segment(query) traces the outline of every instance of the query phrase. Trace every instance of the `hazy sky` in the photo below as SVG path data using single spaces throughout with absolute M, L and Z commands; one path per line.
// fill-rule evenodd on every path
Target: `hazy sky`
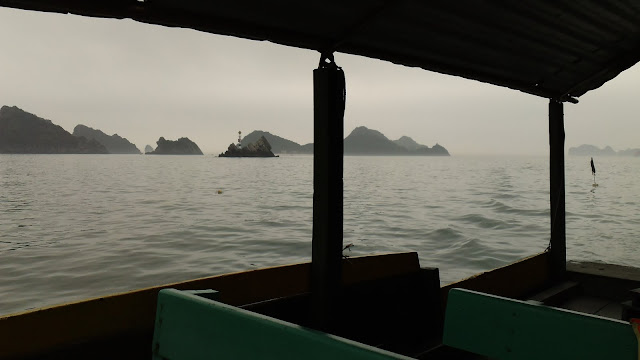
M 188 137 L 197 143 L 205 153 L 219 153 L 237 138 L 237 131 L 264 130 L 302 144 L 313 142 L 312 72 L 320 60 L 317 52 L 181 29 L 168 28 L 123 20 L 101 19 L 0 8 L 0 105 L 13 105 L 52 121 L 71 132 L 78 123 L 128 138 L 142 150 L 146 144 L 154 145 L 160 136 L 170 139 Z M 548 100 L 507 89 L 376 60 L 337 53 L 336 62 L 345 70 L 347 82 L 347 105 L 345 117 L 345 136 L 358 126 L 376 129 L 392 140 L 406 134 L 424 145 L 442 144 L 453 154 L 548 154 Z M 610 144 L 615 150 L 640 147 L 640 99 L 638 95 L 640 68 L 635 66 L 604 86 L 581 97 L 578 105 L 565 104 L 566 149 L 585 143 L 603 147 Z

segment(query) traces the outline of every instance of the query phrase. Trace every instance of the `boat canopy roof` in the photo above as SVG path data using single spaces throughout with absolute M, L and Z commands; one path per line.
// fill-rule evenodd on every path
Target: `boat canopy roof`
M 572 0 L 490 1 L 467 0 L 449 1 L 402 0 L 335 0 L 313 1 L 287 0 L 274 1 L 254 0 L 222 1 L 162 0 L 0 0 L 0 6 L 117 19 L 127 18 L 146 23 L 185 28 L 315 50 L 323 53 L 338 52 L 364 56 L 503 86 L 550 99 L 575 102 L 577 97 L 597 88 L 640 60 L 640 2 L 633 0 L 602 0 L 576 1 Z

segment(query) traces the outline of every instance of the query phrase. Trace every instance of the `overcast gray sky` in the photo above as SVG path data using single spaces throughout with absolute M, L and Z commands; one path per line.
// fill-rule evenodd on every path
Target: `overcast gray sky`
M 0 105 L 13 105 L 52 121 L 71 132 L 78 123 L 128 138 L 142 150 L 146 144 L 154 145 L 160 136 L 170 139 L 188 137 L 197 143 L 205 153 L 219 153 L 237 138 L 237 131 L 264 130 L 302 144 L 313 142 L 312 71 L 320 60 L 317 52 L 187 30 L 161 27 L 124 20 L 101 19 L 0 8 Z M 347 82 L 347 107 L 345 117 L 345 136 L 358 126 L 376 129 L 392 140 L 406 134 L 424 145 L 442 144 L 454 155 L 483 154 L 548 154 L 547 100 L 507 89 L 376 60 L 336 53 L 336 62 L 345 70 Z M 565 104 L 566 148 L 586 143 L 602 147 L 609 145 L 615 149 L 640 148 L 640 103 L 637 90 L 640 78 L 640 68 L 635 66 L 604 86 L 581 97 L 579 105 Z

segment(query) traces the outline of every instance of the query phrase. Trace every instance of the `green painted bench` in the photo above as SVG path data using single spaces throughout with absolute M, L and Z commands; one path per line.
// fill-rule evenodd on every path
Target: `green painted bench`
M 172 289 L 164 289 L 159 292 L 153 343 L 153 360 L 239 359 L 355 359 L 410 359 L 410 358 L 345 339 L 309 329 L 211 300 L 212 296 L 206 292 L 198 294 Z
M 446 309 L 443 341 L 445 345 L 475 353 L 495 359 L 518 359 L 522 360 L 559 359 L 611 359 L 638 360 L 638 342 L 630 324 L 626 322 L 495 296 L 462 289 L 453 289 L 449 292 Z

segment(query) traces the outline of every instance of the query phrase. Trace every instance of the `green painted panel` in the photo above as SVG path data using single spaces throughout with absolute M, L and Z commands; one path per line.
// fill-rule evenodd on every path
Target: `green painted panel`
M 631 326 L 626 322 L 505 298 L 462 289 L 452 289 L 449 293 L 446 311 L 443 344 L 498 359 L 538 360 L 543 359 L 607 359 L 638 360 L 637 341 Z
M 184 360 L 225 359 L 352 359 L 411 359 L 406 357 L 338 337 L 305 328 L 289 323 L 173 289 L 166 289 L 159 292 L 153 344 L 154 359 Z

